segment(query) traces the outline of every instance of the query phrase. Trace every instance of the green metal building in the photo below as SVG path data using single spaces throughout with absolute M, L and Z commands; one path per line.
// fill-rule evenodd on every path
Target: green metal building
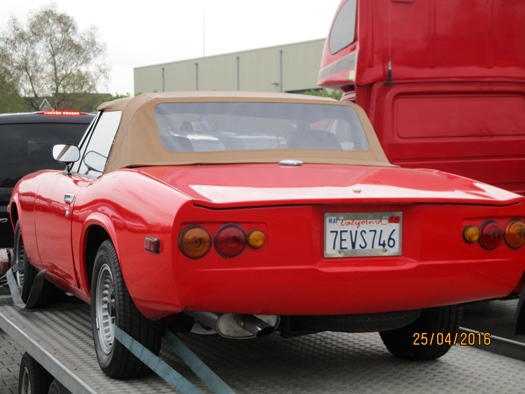
M 141 67 L 134 68 L 134 94 L 149 92 L 209 90 L 285 92 L 302 92 L 318 88 L 317 79 L 325 39 L 316 40 L 225 54 Z

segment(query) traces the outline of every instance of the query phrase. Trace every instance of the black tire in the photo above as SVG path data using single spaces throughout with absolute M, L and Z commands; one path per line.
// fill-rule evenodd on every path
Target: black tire
M 15 229 L 13 257 L 11 260 L 11 267 L 17 268 L 13 271 L 22 300 L 25 304 L 28 301 L 38 272 L 31 264 L 27 256 L 25 249 L 19 221 L 17 223 Z M 58 291 L 53 284 L 45 280 L 42 290 L 32 308 L 41 308 L 53 302 L 57 297 Z
M 30 393 L 35 394 L 47 394 L 52 378 L 52 376 L 35 360 L 27 353 L 24 353 L 20 363 L 19 377 L 18 394 L 25 394 Z
M 105 240 L 99 248 L 95 260 L 91 288 L 91 319 L 95 349 L 100 367 L 105 374 L 112 378 L 124 379 L 140 377 L 150 372 L 149 368 L 141 362 L 119 342 L 115 340 L 113 328 L 116 325 L 155 354 L 159 354 L 162 336 L 162 324 L 158 321 L 152 321 L 147 319 L 141 314 L 132 301 L 123 279 L 116 251 L 110 240 Z
M 55 378 L 51 383 L 49 387 L 48 394 L 70 394 L 72 393 L 59 382 Z
M 420 310 L 409 311 L 373 314 L 341 315 L 311 316 L 299 316 L 292 318 L 300 326 L 311 329 L 321 331 L 352 332 L 369 332 L 387 330 L 405 326 L 410 323 L 416 320 L 421 314 Z
M 406 360 L 419 361 L 433 360 L 445 355 L 454 344 L 454 336 L 459 327 L 461 316 L 461 308 L 456 305 L 427 309 L 423 311 L 418 319 L 409 325 L 393 330 L 380 332 L 381 339 L 389 351 L 395 356 Z

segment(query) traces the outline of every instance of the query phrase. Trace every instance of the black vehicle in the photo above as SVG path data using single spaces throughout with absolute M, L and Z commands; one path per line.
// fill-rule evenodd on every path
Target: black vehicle
M 46 112 L 0 114 L 0 248 L 12 248 L 14 235 L 7 210 L 7 206 L 14 186 L 24 175 L 43 169 L 59 169 L 64 166 L 54 160 L 52 154 L 52 147 L 58 143 L 78 144 L 88 126 L 94 118 L 94 114 L 66 111 L 50 111 Z

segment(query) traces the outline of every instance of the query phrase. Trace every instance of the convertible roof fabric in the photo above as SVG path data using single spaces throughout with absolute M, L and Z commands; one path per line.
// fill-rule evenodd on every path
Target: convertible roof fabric
M 122 116 L 104 172 L 107 173 L 120 168 L 146 166 L 232 163 L 276 163 L 283 159 L 300 160 L 306 163 L 363 165 L 376 166 L 391 166 L 379 143 L 372 126 L 363 110 L 355 104 L 322 97 L 282 93 L 228 92 L 201 92 L 149 93 L 104 103 L 99 106 L 99 111 L 122 111 Z M 346 151 L 299 149 L 247 150 L 202 152 L 170 152 L 163 147 L 157 127 L 155 115 L 155 105 L 168 102 L 252 102 L 295 103 L 312 103 L 324 105 L 341 105 L 355 108 L 369 141 L 370 149 L 364 150 Z

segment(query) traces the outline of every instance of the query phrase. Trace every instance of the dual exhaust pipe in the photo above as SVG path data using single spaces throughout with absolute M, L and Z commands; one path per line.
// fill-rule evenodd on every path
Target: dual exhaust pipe
M 280 320 L 279 316 L 273 315 L 255 315 L 233 314 L 228 313 L 222 314 L 218 314 L 211 312 L 185 311 L 205 328 L 215 331 L 220 335 L 227 338 L 241 339 L 266 336 L 272 333 L 278 325 Z

